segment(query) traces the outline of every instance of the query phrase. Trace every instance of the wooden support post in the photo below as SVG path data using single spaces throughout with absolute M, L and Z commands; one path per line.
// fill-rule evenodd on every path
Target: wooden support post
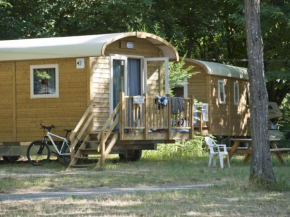
M 124 138 L 124 123 L 125 109 L 125 105 L 124 92 L 121 92 L 120 95 L 120 113 L 118 114 L 120 114 L 119 118 L 120 116 L 119 122 L 119 126 L 120 140 L 123 140 Z
M 73 142 L 74 144 L 75 139 L 71 139 L 70 143 L 71 142 L 70 150 L 71 154 L 71 161 L 75 160 L 74 159 L 75 154 L 74 147 L 72 147 Z
M 103 129 L 101 132 L 101 152 L 100 165 L 103 165 L 105 162 L 105 132 Z
M 203 135 L 202 128 L 203 127 L 203 116 L 202 116 L 202 110 L 201 110 L 201 112 L 200 111 L 199 130 L 200 130 L 200 134 Z M 202 108 L 201 108 L 202 109 Z
M 190 136 L 189 134 L 190 139 L 193 139 L 194 135 L 194 114 L 195 110 L 194 99 L 194 95 L 191 96 L 190 105 L 189 113 L 190 129 Z
M 167 94 L 168 99 L 169 97 L 168 102 L 168 140 L 171 140 L 171 118 L 172 114 L 171 113 L 171 98 L 169 94 Z
M 146 92 L 144 95 L 145 100 L 144 98 L 145 102 L 144 113 L 144 120 L 143 118 L 144 122 L 145 131 L 144 134 L 144 140 L 147 140 L 148 134 L 148 123 L 150 123 L 146 121 L 148 121 L 148 113 L 147 115 L 148 108 L 148 104 L 149 106 L 148 101 L 148 95 Z

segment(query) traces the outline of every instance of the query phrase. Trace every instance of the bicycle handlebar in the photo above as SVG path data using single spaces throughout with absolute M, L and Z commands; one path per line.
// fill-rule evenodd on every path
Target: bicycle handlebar
M 51 124 L 51 126 L 45 126 L 41 124 L 40 124 L 42 129 L 46 129 L 50 132 L 51 129 L 54 128 L 55 128 L 55 126 Z

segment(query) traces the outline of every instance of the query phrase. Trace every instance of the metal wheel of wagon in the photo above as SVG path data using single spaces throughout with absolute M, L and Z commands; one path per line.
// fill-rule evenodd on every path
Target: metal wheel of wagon
M 51 152 L 49 147 L 48 144 L 41 141 L 33 141 L 29 146 L 27 150 L 27 158 L 30 163 L 34 166 L 37 166 L 42 165 L 48 162 L 50 158 L 50 154 Z
M 142 150 L 128 150 L 126 151 L 124 152 L 126 153 L 119 154 L 119 156 L 120 160 L 129 161 L 139 161 L 141 158 L 142 154 Z

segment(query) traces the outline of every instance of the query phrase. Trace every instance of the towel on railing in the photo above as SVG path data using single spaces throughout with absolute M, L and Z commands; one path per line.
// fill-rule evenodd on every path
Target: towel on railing
M 184 110 L 184 103 L 182 98 L 180 97 L 172 97 L 171 100 L 172 110 L 172 114 L 176 114 L 180 112 L 183 112 Z
M 133 104 L 138 104 L 140 107 L 143 103 L 144 104 L 145 97 L 143 96 L 137 95 L 139 96 L 133 96 Z

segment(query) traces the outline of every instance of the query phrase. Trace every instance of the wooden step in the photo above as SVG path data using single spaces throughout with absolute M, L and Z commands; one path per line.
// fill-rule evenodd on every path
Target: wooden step
M 98 140 L 94 140 L 90 139 L 92 140 L 85 141 L 85 143 L 100 143 L 102 141 Z
M 78 149 L 78 151 L 82 152 L 80 153 L 91 154 L 100 154 L 100 152 L 96 149 Z
M 98 142 L 99 141 L 101 140 L 97 140 L 98 133 L 90 133 L 90 138 L 94 140 L 95 138 Z M 113 134 L 112 132 L 108 138 L 109 141 L 114 135 L 119 134 L 119 132 L 118 132 L 113 132 Z
M 93 167 L 97 166 L 95 165 L 97 164 L 81 164 L 77 165 L 70 165 L 70 167 L 79 168 Z
M 90 141 L 85 141 L 85 143 L 89 145 L 89 144 L 98 145 L 102 142 L 98 140 L 88 140 Z M 111 139 L 108 139 L 106 142 L 107 145 L 109 143 Z
M 86 156 L 84 157 L 75 157 L 75 159 L 79 159 L 92 160 L 98 160 L 101 158 L 99 157 L 92 157 Z

